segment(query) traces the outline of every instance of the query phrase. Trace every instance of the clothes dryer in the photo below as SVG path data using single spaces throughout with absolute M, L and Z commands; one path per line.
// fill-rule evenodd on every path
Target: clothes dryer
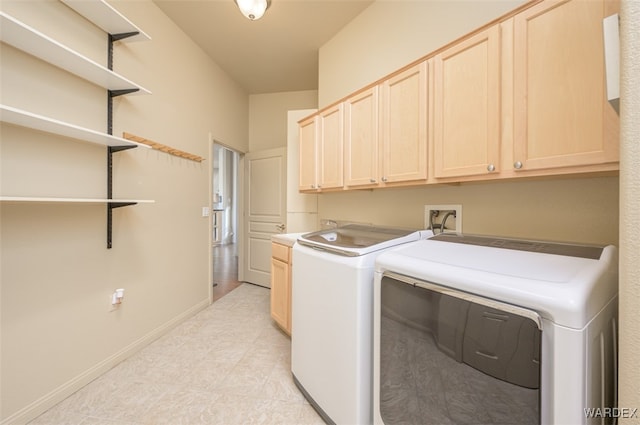
M 601 417 L 616 407 L 617 363 L 618 260 L 616 248 L 452 234 L 446 234 L 407 244 L 377 256 L 374 290 L 374 423 L 436 424 L 481 423 L 486 424 L 499 423 L 559 425 L 615 422 L 615 417 Z

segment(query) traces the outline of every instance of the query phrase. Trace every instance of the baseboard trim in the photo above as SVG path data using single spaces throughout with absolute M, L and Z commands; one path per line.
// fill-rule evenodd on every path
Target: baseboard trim
M 154 341 L 168 332 L 182 322 L 190 318 L 211 304 L 207 298 L 159 327 L 153 330 L 116 353 L 110 356 L 38 399 L 1 421 L 0 425 L 20 425 L 29 422 L 91 382 Z

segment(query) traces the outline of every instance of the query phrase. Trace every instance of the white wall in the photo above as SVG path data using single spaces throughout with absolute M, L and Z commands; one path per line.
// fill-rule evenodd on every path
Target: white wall
M 418 0 L 377 0 L 347 25 L 335 36 L 321 47 L 319 53 L 319 108 L 324 107 L 361 88 L 424 56 L 430 52 L 446 44 L 524 3 L 524 0 L 489 1 L 483 0 L 447 1 Z
M 563 179 L 553 181 L 519 181 L 465 184 L 454 186 L 441 185 L 412 188 L 392 188 L 379 190 L 326 193 L 318 196 L 319 217 L 404 227 L 424 228 L 424 206 L 428 204 L 463 204 L 463 229 L 465 233 L 499 235 L 510 237 L 602 244 L 618 244 L 618 203 L 617 178 L 611 178 Z
M 640 298 L 640 128 L 638 124 L 640 120 L 640 1 L 623 1 L 621 5 L 621 134 L 621 167 L 620 190 L 621 194 L 620 271 L 620 358 L 619 385 L 619 406 L 625 408 L 640 408 L 640 321 L 640 310 L 637 303 Z M 620 424 L 633 424 L 638 422 L 639 412 L 635 418 L 621 419 Z
M 209 222 L 200 216 L 202 206 L 210 205 L 209 135 L 240 151 L 248 151 L 248 95 L 232 81 L 149 0 L 110 2 L 152 37 L 152 42 L 116 43 L 114 70 L 154 92 L 151 96 L 127 96 L 114 100 L 114 135 L 125 131 L 208 158 L 202 164 L 142 148 L 114 154 L 114 197 L 152 199 L 157 202 L 114 210 L 113 249 L 106 250 L 106 206 L 100 205 L 28 204 L 1 203 L 0 210 L 1 408 L 1 423 L 22 423 L 73 392 L 180 321 L 209 304 L 210 279 Z M 3 124 L 1 130 L 0 187 L 2 195 L 106 197 L 106 149 Z M 106 91 L 3 44 L 0 102 L 101 131 L 106 131 Z M 1 1 L 1 9 L 102 64 L 106 64 L 106 34 L 58 1 Z M 112 312 L 110 298 L 114 289 L 125 288 L 124 304 Z
M 249 147 L 251 152 L 287 146 L 287 114 L 289 110 L 317 108 L 317 90 L 308 91 L 282 92 L 277 93 L 250 95 L 249 100 Z

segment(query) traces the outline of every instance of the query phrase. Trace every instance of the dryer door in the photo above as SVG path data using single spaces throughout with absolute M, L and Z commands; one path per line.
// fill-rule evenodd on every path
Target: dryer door
M 540 424 L 540 320 L 535 312 L 401 276 L 390 274 L 382 277 L 380 289 L 379 374 L 378 387 L 373 390 L 379 392 L 379 406 L 375 406 L 384 423 L 428 424 L 495 423 Z

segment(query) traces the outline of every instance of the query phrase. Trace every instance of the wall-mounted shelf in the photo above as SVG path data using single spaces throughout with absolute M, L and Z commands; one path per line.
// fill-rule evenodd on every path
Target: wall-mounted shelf
M 113 43 L 118 40 L 137 41 L 150 40 L 149 36 L 143 32 L 104 0 L 62 0 L 65 4 L 108 34 L 107 68 L 102 65 L 62 44 L 0 10 L 0 41 L 103 88 L 107 89 L 107 132 L 103 133 L 6 105 L 0 105 L 0 121 L 19 126 L 107 147 L 107 198 L 76 198 L 0 196 L 0 202 L 44 203 L 107 204 L 107 248 L 112 248 L 112 209 L 143 203 L 152 203 L 152 200 L 131 200 L 113 199 L 112 193 L 113 185 L 112 157 L 114 153 L 144 145 L 112 135 L 113 107 L 113 97 L 135 93 L 140 94 L 151 94 L 147 89 L 113 72 Z
M 8 106 L 0 104 L 0 121 L 11 124 L 32 129 L 37 130 L 86 142 L 107 146 L 126 146 L 150 148 L 149 146 L 104 133 L 85 128 L 51 118 L 40 115 Z
M 0 37 L 1 41 L 47 62 L 59 68 L 67 71 L 112 92 L 119 92 L 145 94 L 150 94 L 151 92 L 139 85 L 117 74 L 109 69 L 69 48 L 14 18 L 0 11 Z
M 89 198 L 66 198 L 44 197 L 24 197 L 0 196 L 0 203 L 23 203 L 46 204 L 95 204 L 107 206 L 107 247 L 109 250 L 112 246 L 112 210 L 117 208 L 135 205 L 141 203 L 153 203 L 156 201 L 150 200 L 111 199 Z
M 124 16 L 105 1 L 101 0 L 90 1 L 86 0 L 60 0 L 66 5 L 93 23 L 107 33 L 112 35 L 136 33 L 124 39 L 126 41 L 147 41 L 152 39 Z
M 89 204 L 111 204 L 123 206 L 141 203 L 154 203 L 154 200 L 141 200 L 119 199 L 86 198 L 67 198 L 45 197 L 24 197 L 4 196 L 0 196 L 0 202 L 33 203 L 66 203 Z

